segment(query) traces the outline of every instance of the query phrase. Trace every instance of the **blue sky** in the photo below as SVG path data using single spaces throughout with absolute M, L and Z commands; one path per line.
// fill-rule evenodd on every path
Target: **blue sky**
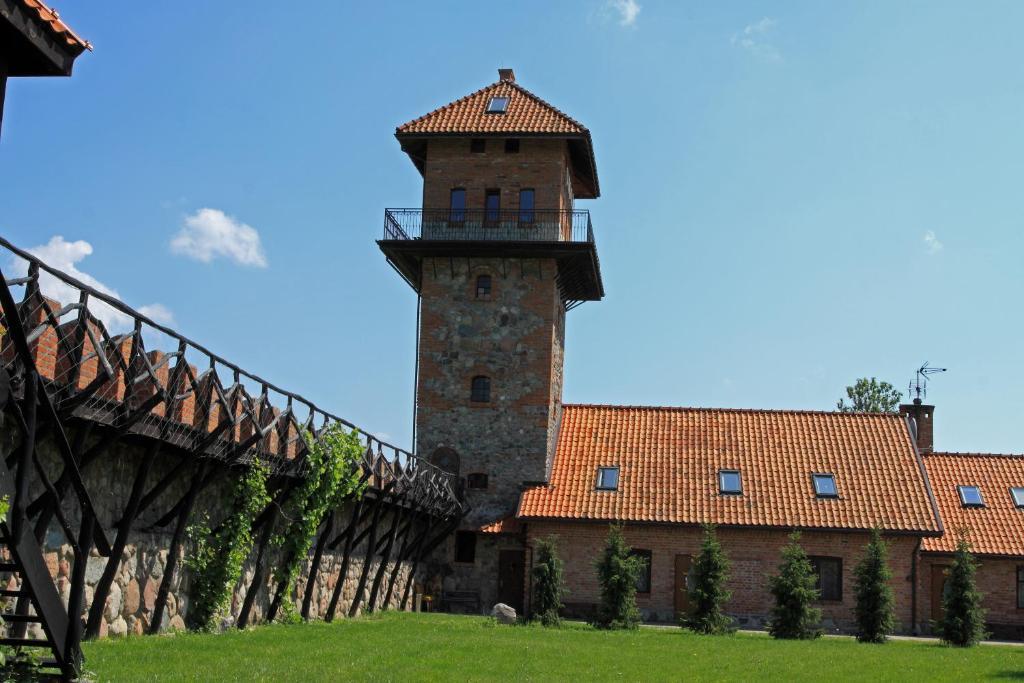
M 495 80 L 498 66 L 513 66 L 521 83 L 591 128 L 604 195 L 578 205 L 592 212 L 608 296 L 568 314 L 565 401 L 621 404 L 830 409 L 855 377 L 874 374 L 903 388 L 923 360 L 951 368 L 931 384 L 938 449 L 1024 452 L 1019 416 L 1024 412 L 1022 353 L 1024 110 L 1024 4 L 1007 2 L 685 3 L 638 0 L 504 4 L 499 15 L 489 3 L 193 3 L 62 0 L 62 17 L 97 48 L 79 59 L 73 79 L 12 80 L 0 140 L 0 234 L 25 247 L 54 244 L 50 250 L 131 302 L 169 318 L 176 328 L 243 366 L 405 445 L 411 433 L 416 298 L 377 250 L 384 207 L 417 205 L 421 180 L 393 137 L 394 126 Z M 196 242 L 219 228 L 235 240 Z

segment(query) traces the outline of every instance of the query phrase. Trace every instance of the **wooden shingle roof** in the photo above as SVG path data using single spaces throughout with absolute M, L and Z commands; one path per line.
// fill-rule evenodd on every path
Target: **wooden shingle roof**
M 547 518 L 733 525 L 786 528 L 865 529 L 878 525 L 886 531 L 938 535 L 943 528 L 905 418 L 898 415 L 787 411 L 566 405 L 549 484 L 523 492 L 518 513 L 520 519 Z M 743 495 L 719 495 L 718 473 L 724 468 L 741 471 Z M 817 498 L 812 483 L 812 473 L 834 473 L 839 498 Z M 617 491 L 596 490 L 597 468 L 616 465 L 620 471 Z

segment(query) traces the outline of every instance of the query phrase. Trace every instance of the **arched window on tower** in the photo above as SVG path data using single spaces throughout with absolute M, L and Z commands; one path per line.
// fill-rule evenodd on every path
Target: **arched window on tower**
M 492 279 L 490 275 L 483 274 L 476 277 L 476 284 L 475 293 L 476 299 L 485 300 L 490 299 L 492 288 Z
M 475 403 L 485 403 L 490 402 L 491 386 L 491 381 L 489 377 L 480 375 L 472 378 L 471 385 L 471 395 L 470 400 Z
M 454 474 L 458 477 L 460 466 L 460 460 L 458 454 L 454 449 L 447 447 L 437 447 L 430 456 L 430 462 L 434 465 L 446 472 Z

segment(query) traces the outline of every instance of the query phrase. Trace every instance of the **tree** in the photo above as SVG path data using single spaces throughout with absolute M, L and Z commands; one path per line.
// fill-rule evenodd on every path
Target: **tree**
M 640 614 L 636 604 L 636 583 L 641 573 L 646 568 L 646 559 L 633 555 L 624 539 L 621 525 L 615 524 L 610 526 L 604 551 L 596 566 L 600 587 L 601 599 L 595 625 L 601 628 L 618 629 L 634 629 L 639 626 Z
M 892 574 L 887 561 L 888 544 L 882 539 L 880 529 L 874 528 L 865 550 L 865 554 L 854 570 L 855 578 L 855 616 L 858 627 L 857 637 L 860 642 L 884 643 L 895 626 L 892 589 L 889 584 Z
M 890 384 L 883 381 L 879 382 L 875 377 L 871 378 L 860 378 L 856 380 L 855 384 L 846 388 L 846 394 L 851 403 L 846 403 L 845 399 L 840 399 L 837 404 L 837 408 L 840 412 L 855 413 L 896 413 L 903 395 Z
M 946 588 L 943 593 L 943 616 L 941 624 L 942 640 L 948 644 L 964 647 L 973 646 L 985 637 L 984 622 L 985 611 L 981 606 L 982 595 L 976 586 L 975 579 L 977 567 L 964 531 L 960 531 L 958 538 L 953 563 L 949 570 Z
M 782 639 L 812 639 L 821 636 L 819 625 L 822 610 L 813 607 L 812 603 L 818 599 L 819 591 L 815 588 L 816 578 L 813 568 L 803 548 L 799 545 L 800 533 L 795 531 L 789 536 L 790 542 L 782 549 L 782 562 L 779 566 L 779 574 L 769 578 L 770 590 L 775 599 L 775 604 L 772 609 L 768 632 L 774 637 Z
M 703 526 L 704 533 L 700 552 L 693 565 L 692 584 L 687 590 L 690 608 L 689 612 L 681 617 L 681 625 L 697 633 L 712 634 L 721 634 L 731 631 L 731 618 L 723 613 L 723 607 L 732 594 L 724 588 L 729 578 L 730 564 L 717 538 L 714 524 L 707 524 Z
M 561 599 L 565 592 L 563 581 L 563 564 L 557 554 L 556 537 L 551 536 L 546 539 L 537 539 L 536 544 L 536 563 L 532 571 L 534 582 L 534 619 L 539 619 L 543 625 L 557 627 L 560 622 L 559 612 L 562 607 Z

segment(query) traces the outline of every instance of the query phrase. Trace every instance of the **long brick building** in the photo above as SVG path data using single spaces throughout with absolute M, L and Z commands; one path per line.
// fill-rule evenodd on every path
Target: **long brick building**
M 591 136 L 586 127 L 519 85 L 511 69 L 502 69 L 496 82 L 397 128 L 395 137 L 423 177 L 422 208 L 386 210 L 381 250 L 419 296 L 416 449 L 462 478 L 472 511 L 432 565 L 427 588 L 449 610 L 485 611 L 498 601 L 529 611 L 529 571 L 535 539 L 557 534 L 567 574 L 566 612 L 584 616 L 594 611 L 599 593 L 593 565 L 611 522 L 623 522 L 628 543 L 649 561 L 638 585 L 638 601 L 646 620 L 670 621 L 686 607 L 685 586 L 703 522 L 715 522 L 733 563 L 731 612 L 741 625 L 763 626 L 771 604 L 766 580 L 790 531 L 797 528 L 818 572 L 825 626 L 842 631 L 852 626 L 852 572 L 872 527 L 879 526 L 889 539 L 900 630 L 921 633 L 940 612 L 944 575 L 957 532 L 963 526 L 983 561 L 981 574 L 991 621 L 999 634 L 1018 636 L 1024 620 L 1024 457 L 933 454 L 933 407 L 915 400 L 895 416 L 793 411 L 574 405 L 561 404 L 566 312 L 583 302 L 601 300 L 604 290 L 590 213 L 576 208 L 576 199 L 596 199 L 600 192 Z

